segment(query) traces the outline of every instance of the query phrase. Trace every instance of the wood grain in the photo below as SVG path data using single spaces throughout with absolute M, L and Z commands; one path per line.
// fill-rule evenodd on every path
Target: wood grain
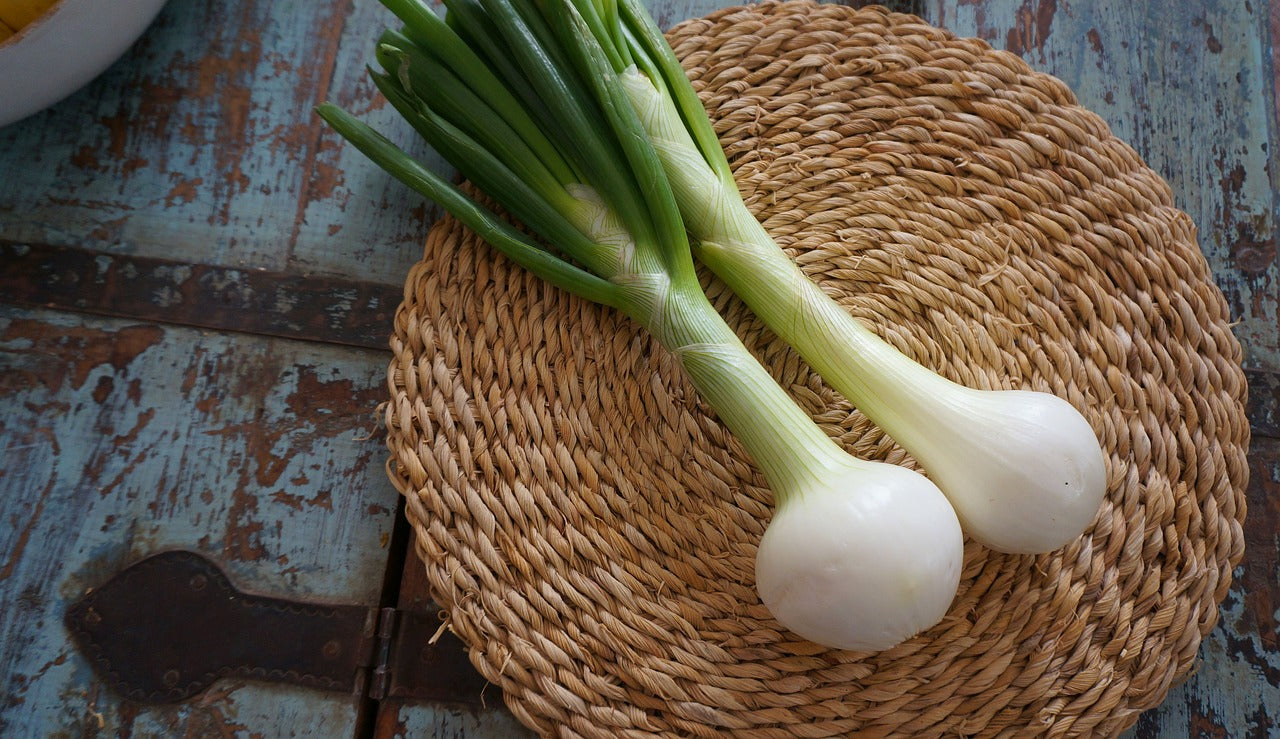
M 62 614 L 68 603 L 133 561 L 165 548 L 196 549 L 216 559 L 246 588 L 289 597 L 376 604 L 385 566 L 383 540 L 390 532 L 397 498 L 381 471 L 382 451 L 371 411 L 381 395 L 382 369 L 366 352 L 260 338 L 4 307 L 0 309 L 0 395 L 5 401 L 0 420 L 0 519 L 0 635 L 0 736 L 128 734 L 167 736 L 251 733 L 275 727 L 290 735 L 349 733 L 356 717 L 350 697 L 238 682 L 223 683 L 191 704 L 145 710 L 119 701 L 101 688 L 62 630 Z
M 120 703 L 98 686 L 58 626 L 64 603 L 135 558 L 163 547 L 194 547 L 220 559 L 241 582 L 277 594 L 374 603 L 383 598 L 383 570 L 402 571 L 401 604 L 425 599 L 418 567 L 387 554 L 396 500 L 381 470 L 385 455 L 372 413 L 384 395 L 385 354 L 378 350 L 260 337 L 230 330 L 236 315 L 200 330 L 175 326 L 161 295 L 128 301 L 94 295 L 116 309 L 115 318 L 87 317 L 84 306 L 15 307 L 11 287 L 0 291 L 0 490 L 0 651 L 0 735 L 276 736 L 353 734 L 503 737 L 520 733 L 513 719 L 496 705 L 477 713 L 454 707 L 389 703 L 366 726 L 354 701 L 247 683 L 228 684 L 188 705 L 151 710 Z M 170 3 L 142 39 L 103 76 L 54 108 L 0 130 L 0 240 L 11 247 L 70 248 L 82 255 L 217 274 L 254 273 L 254 290 L 281 282 L 303 287 L 311 276 L 388 289 L 394 296 L 438 212 L 376 170 L 319 123 L 310 108 L 326 98 L 342 103 L 429 161 L 432 157 L 373 95 L 363 68 L 387 15 L 375 1 L 329 0 L 314 3 L 192 0 Z M 1276 642 L 1280 560 L 1280 409 L 1280 270 L 1276 258 L 1277 91 L 1271 49 L 1280 29 L 1280 2 L 1201 0 L 1184 5 L 1148 0 L 895 0 L 886 4 L 967 36 L 981 37 L 1063 80 L 1171 183 L 1176 201 L 1198 223 L 1201 246 L 1236 316 L 1252 390 L 1253 446 L 1246 557 L 1194 674 L 1137 724 L 1135 736 L 1268 735 L 1280 697 L 1280 646 Z M 727 0 L 654 0 L 652 10 L 663 26 L 731 3 Z
M 102 77 L 57 106 L 0 130 L 0 172 L 23 174 L 0 178 L 0 239 L 107 251 L 233 267 L 355 276 L 367 281 L 396 284 L 420 251 L 421 234 L 432 211 L 397 184 L 360 165 L 350 151 L 340 150 L 311 109 L 325 97 L 336 76 L 340 102 L 369 99 L 368 90 L 352 83 L 369 58 L 369 20 L 381 9 L 376 3 L 336 1 L 308 4 L 261 2 L 203 2 L 170 2 L 136 45 Z M 358 107 L 380 126 L 390 118 Z

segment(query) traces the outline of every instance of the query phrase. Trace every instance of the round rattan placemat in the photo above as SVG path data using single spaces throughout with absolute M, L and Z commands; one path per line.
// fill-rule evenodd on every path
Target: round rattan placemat
M 670 356 L 628 319 L 549 287 L 509 264 L 447 217 L 433 229 L 396 318 L 387 413 L 392 478 L 403 493 L 431 587 L 480 672 L 499 687 L 518 719 L 545 734 L 610 737 L 646 734 L 770 736 L 1117 733 L 1164 697 L 1172 681 L 1188 671 L 1242 554 L 1247 428 L 1239 347 L 1187 216 L 1173 207 L 1169 187 L 1056 79 L 1031 71 L 1020 59 L 902 14 L 796 2 L 728 9 L 679 25 L 669 35 L 715 122 L 749 206 L 814 279 L 894 345 L 951 378 L 978 387 L 1028 387 L 1062 394 L 1085 412 L 1108 450 L 1109 495 L 1091 529 L 1066 549 L 1037 557 L 1007 556 L 968 542 L 959 596 L 941 625 L 885 653 L 864 654 L 823 649 L 783 631 L 758 601 L 752 573 L 755 547 L 770 515 L 770 494 L 744 452 L 702 404 Z M 914 462 L 823 383 L 716 282 L 707 290 L 750 347 L 824 428 L 861 456 L 910 465 Z

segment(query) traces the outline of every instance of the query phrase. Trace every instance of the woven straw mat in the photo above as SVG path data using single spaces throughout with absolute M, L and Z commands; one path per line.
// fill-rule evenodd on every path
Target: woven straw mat
M 671 356 L 633 321 L 544 284 L 511 264 L 447 217 L 432 230 L 395 321 L 387 414 L 391 476 L 404 496 L 431 588 L 476 666 L 522 722 L 545 735 L 604 737 L 649 735 L 722 736 L 1114 734 L 1131 725 L 1189 670 L 1242 554 L 1247 434 L 1241 352 L 1187 216 L 1173 207 L 1169 188 L 1060 82 L 975 39 L 960 39 L 908 15 L 795 2 L 727 9 L 681 24 L 669 34 L 726 146 L 747 204 L 811 277 L 900 350 L 954 380 L 980 388 L 1026 387 L 1060 394 L 1085 412 L 1108 452 L 1109 496 L 1085 536 L 1060 551 L 1040 556 L 1001 555 L 968 541 L 958 598 L 941 624 L 891 650 L 872 654 L 829 650 L 780 628 L 757 598 L 753 574 L 755 550 L 771 514 L 771 494 L 747 455 L 698 397 Z M 857 455 L 915 467 L 914 461 L 826 386 L 717 282 L 707 279 L 708 294 L 751 349 L 824 429 Z

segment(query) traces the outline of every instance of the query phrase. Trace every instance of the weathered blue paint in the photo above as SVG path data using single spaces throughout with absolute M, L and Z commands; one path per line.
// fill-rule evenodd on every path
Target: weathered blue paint
M 218 731 L 307 736 L 349 732 L 355 717 L 350 697 L 227 682 L 189 705 L 145 710 L 123 704 L 101 687 L 69 642 L 61 621 L 67 604 L 132 561 L 165 548 L 195 548 L 219 560 L 246 589 L 334 602 L 377 603 L 385 562 L 384 544 L 393 523 L 396 496 L 382 471 L 383 452 L 372 411 L 381 395 L 382 363 L 375 353 L 46 312 L 0 307 L 0 396 L 5 400 L 0 426 L 0 604 L 0 736 L 35 736 L 126 732 L 161 736 Z
M 241 584 L 277 594 L 371 603 L 378 599 L 395 498 L 380 468 L 385 457 L 373 410 L 383 397 L 385 354 L 0 306 L 0 517 L 0 711 L 0 735 L 85 734 L 285 736 L 350 734 L 356 721 L 353 701 L 284 687 L 232 682 L 186 706 L 144 710 L 122 704 L 100 688 L 60 631 L 64 604 L 132 559 L 162 547 L 196 547 L 222 560 Z M 331 275 L 396 286 L 403 280 L 437 211 L 373 168 L 322 126 L 309 109 L 325 98 L 346 104 L 419 154 L 427 154 L 389 109 L 369 109 L 370 87 L 363 70 L 387 13 L 373 0 L 172 2 L 139 43 L 98 81 L 43 114 L 0 130 L 0 240 L 71 246 L 250 270 Z M 1275 243 L 1276 106 L 1269 26 L 1276 0 L 1202 0 L 1187 5 L 1147 0 L 906 0 L 887 3 L 966 36 L 978 36 L 1061 78 L 1171 183 L 1176 201 L 1199 224 L 1202 247 L 1236 314 L 1249 368 L 1272 380 L 1280 370 L 1280 295 Z M 1280 612 L 1280 442 L 1263 435 L 1254 442 L 1247 555 L 1196 672 L 1138 724 L 1138 736 L 1265 733 L 1280 698 Z M 497 707 L 481 712 L 387 703 L 376 728 L 379 736 L 506 737 L 519 733 L 514 719 Z M 730 4 L 729 0 L 655 0 L 652 10 L 664 26 Z M 412 567 L 406 577 L 406 598 L 417 598 Z
M 331 79 L 341 80 L 344 97 L 357 92 L 347 81 L 361 74 L 370 56 L 368 38 L 346 39 L 342 34 L 381 7 L 374 2 L 318 2 L 172 2 L 124 58 L 95 82 L 53 108 L 0 130 L 0 172 L 23 175 L 0 177 L 0 239 L 66 245 L 245 268 L 294 269 L 396 284 L 420 252 L 421 234 L 430 210 L 393 182 L 364 174 L 360 168 L 337 169 L 328 157 L 336 144 L 311 109 L 325 99 Z
M 986 0 L 977 3 L 932 0 L 926 13 L 928 19 L 963 36 L 978 36 L 1021 55 L 1034 69 L 1056 75 L 1070 86 L 1084 106 L 1097 113 L 1171 185 L 1175 204 L 1191 216 L 1199 229 L 1199 242 L 1239 322 L 1236 332 L 1246 349 L 1246 367 L 1280 371 L 1280 263 L 1276 258 L 1275 231 L 1278 200 L 1272 178 L 1280 159 L 1271 141 L 1275 104 L 1271 70 L 1268 3 L 1220 0 L 1174 3 L 1146 0 L 1098 2 L 1060 0 Z

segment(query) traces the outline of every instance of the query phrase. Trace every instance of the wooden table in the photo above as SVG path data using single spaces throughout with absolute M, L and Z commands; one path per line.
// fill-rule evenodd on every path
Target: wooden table
M 164 549 L 191 549 L 212 557 L 243 588 L 288 598 L 379 606 L 430 607 L 385 465 L 377 409 L 384 396 L 389 324 L 404 278 L 437 211 L 367 164 L 316 119 L 311 106 L 331 98 L 387 129 L 404 129 L 374 98 L 362 67 L 371 57 L 371 41 L 388 16 L 375 1 L 332 0 L 304 3 L 172 1 L 142 39 L 101 78 L 51 109 L 0 131 L 0 571 L 0 735 L 515 736 L 523 732 L 491 689 L 483 706 L 368 698 L 242 679 L 226 680 L 189 702 L 154 707 L 121 700 L 97 679 L 62 627 L 67 604 L 135 560 Z M 1135 727 L 1136 736 L 1262 736 L 1280 710 L 1280 584 L 1280 268 L 1276 256 L 1277 89 L 1272 72 L 1272 39 L 1280 30 L 1280 2 L 1205 0 L 1179 5 L 1156 0 L 907 0 L 889 5 L 1020 54 L 1036 68 L 1061 77 L 1162 175 L 1199 226 L 1201 244 L 1236 318 L 1251 386 L 1252 455 L 1246 555 L 1195 673 Z M 717 0 L 660 0 L 655 12 L 663 25 L 714 9 Z

